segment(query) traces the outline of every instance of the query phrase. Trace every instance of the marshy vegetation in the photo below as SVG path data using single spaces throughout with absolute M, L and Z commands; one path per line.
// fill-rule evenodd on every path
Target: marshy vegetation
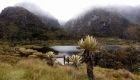
M 88 36 L 79 41 L 80 48 L 82 48 L 82 52 L 80 52 L 80 54 L 73 55 L 68 57 L 69 64 L 62 65 L 59 63 L 55 63 L 56 59 L 55 56 L 59 54 L 60 53 L 54 52 L 55 50 L 48 48 L 50 47 L 45 46 L 45 52 L 44 49 L 44 45 L 37 43 L 38 44 L 32 43 L 29 46 L 29 41 L 27 45 L 27 43 L 15 44 L 8 42 L 1 42 L 0 47 L 0 64 L 1 62 L 0 69 L 0 80 L 87 80 L 89 76 L 90 77 L 92 77 L 93 70 L 94 72 L 94 79 L 97 80 L 139 80 L 140 78 L 140 74 L 139 70 L 140 66 L 140 58 L 139 60 L 140 54 L 140 50 L 138 45 L 135 45 L 140 43 L 136 43 L 129 41 L 122 40 L 118 39 L 105 39 L 101 38 L 97 39 L 98 43 L 95 39 L 90 36 Z M 117 44 L 118 42 L 121 47 L 121 48 L 114 49 L 110 49 L 103 47 L 100 46 L 103 45 L 111 45 Z M 42 49 L 42 47 L 44 52 L 39 52 L 40 49 Z M 128 46 L 122 48 L 123 45 Z M 91 72 L 86 71 L 86 67 L 88 71 L 89 69 L 90 71 Z M 55 44 L 55 40 L 54 42 L 52 41 L 54 45 Z M 81 63 L 85 63 L 88 65 L 82 64 Z M 60 42 L 59 44 L 63 43 L 64 42 Z M 93 67 L 94 65 L 94 71 L 93 69 L 92 71 Z M 73 40 L 72 43 L 70 44 L 73 44 Z M 93 80 L 91 79 L 89 78 L 90 79 L 88 80 Z M 44 42 L 46 41 L 41 41 Z M 57 43 L 59 42 L 58 40 Z M 119 43 L 122 42 L 121 44 Z M 51 51 L 53 52 L 48 52 Z

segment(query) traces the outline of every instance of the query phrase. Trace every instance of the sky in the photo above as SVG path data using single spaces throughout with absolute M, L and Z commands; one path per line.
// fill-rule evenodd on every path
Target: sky
M 18 3 L 25 2 L 33 3 L 34 4 L 38 6 L 43 10 L 48 12 L 53 16 L 59 20 L 62 21 L 66 21 L 76 16 L 82 12 L 86 11 L 87 10 L 92 7 L 103 6 L 125 6 L 123 5 L 130 6 L 136 6 L 140 5 L 140 0 L 0 0 L 0 11 L 4 8 L 9 6 L 13 6 Z

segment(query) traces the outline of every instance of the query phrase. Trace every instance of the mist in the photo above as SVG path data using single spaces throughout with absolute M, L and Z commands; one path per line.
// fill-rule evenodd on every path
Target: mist
M 78 16 L 79 14 L 83 13 L 91 8 L 102 7 L 113 6 L 111 5 L 116 6 L 130 6 L 135 7 L 139 5 L 140 5 L 140 1 L 136 0 L 44 0 L 46 1 L 38 0 L 10 0 L 11 1 L 4 0 L 0 0 L 0 1 L 2 4 L 0 6 L 0 11 L 4 9 L 5 7 L 19 5 L 20 2 L 20 6 L 23 6 L 25 7 L 31 11 L 36 11 L 36 14 L 38 14 L 37 8 L 35 7 L 29 7 L 29 4 L 27 7 L 25 4 L 23 5 L 23 3 L 30 3 L 33 5 L 37 6 L 43 11 L 39 12 L 40 15 L 40 13 L 44 15 L 45 12 L 45 15 L 48 15 L 52 17 L 52 16 L 56 18 L 61 22 L 65 22 L 73 18 Z M 36 10 L 33 10 L 34 9 Z
M 90 7 L 86 9 L 85 10 L 80 12 L 79 14 L 74 16 L 67 20 L 61 20 L 55 17 L 48 12 L 42 9 L 38 6 L 35 4 L 27 2 L 21 2 L 23 3 L 18 3 L 14 5 L 17 6 L 18 6 L 26 8 L 28 10 L 36 15 L 43 17 L 41 18 L 46 17 L 50 19 L 54 19 L 58 20 L 61 25 L 63 25 L 69 20 L 75 19 L 81 17 L 85 14 L 92 10 L 97 9 L 103 9 L 110 12 L 114 12 L 121 15 L 122 16 L 127 19 L 131 22 L 137 24 L 138 22 L 139 16 L 138 18 L 140 11 L 140 6 L 134 6 L 126 5 L 118 6 L 120 5 L 108 6 L 110 5 L 106 6 L 98 6 Z

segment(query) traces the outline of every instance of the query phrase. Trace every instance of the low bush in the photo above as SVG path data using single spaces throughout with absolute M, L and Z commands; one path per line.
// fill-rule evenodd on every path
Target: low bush
M 124 68 L 130 71 L 138 71 L 138 68 L 140 68 L 140 50 L 132 47 L 131 47 L 127 48 L 127 49 L 123 51 L 117 50 L 116 51 L 102 50 L 100 53 L 96 53 L 95 60 L 95 65 L 98 65 L 102 67 L 109 68 L 119 69 L 120 68 Z

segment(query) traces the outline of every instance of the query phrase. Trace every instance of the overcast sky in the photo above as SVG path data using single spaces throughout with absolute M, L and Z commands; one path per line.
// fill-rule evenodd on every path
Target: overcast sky
M 4 8 L 8 6 L 13 6 L 17 3 L 24 2 L 28 2 L 33 3 L 40 7 L 42 9 L 48 12 L 53 16 L 59 20 L 62 21 L 66 21 L 71 18 L 79 14 L 85 10 L 86 10 L 91 7 L 96 6 L 113 6 L 111 5 L 115 6 L 113 5 L 120 6 L 118 5 L 122 6 L 127 5 L 132 6 L 136 6 L 140 5 L 140 0 L 0 0 L 0 11 Z

